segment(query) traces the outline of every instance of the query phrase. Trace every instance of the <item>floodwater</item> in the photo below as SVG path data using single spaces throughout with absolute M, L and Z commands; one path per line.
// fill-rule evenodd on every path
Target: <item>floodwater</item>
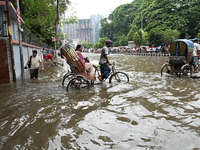
M 95 85 L 88 90 L 78 91 L 67 91 L 61 86 L 62 76 L 67 72 L 68 68 L 66 63 L 64 67 L 58 66 L 46 66 L 45 71 L 40 74 L 38 80 L 30 80 L 26 70 L 26 81 L 13 84 L 0 84 L 0 149 L 7 150 L 106 150 L 152 150 L 200 150 L 200 79 L 180 78 L 174 76 L 160 77 L 161 66 L 169 58 L 163 57 L 148 57 L 118 54 L 110 54 L 109 59 L 116 62 L 116 69 L 127 73 L 130 79 L 130 83 L 113 83 L 109 84 L 108 81 Z M 89 57 L 92 62 L 96 63 L 100 56 L 99 54 L 95 54 L 85 53 L 84 55 Z

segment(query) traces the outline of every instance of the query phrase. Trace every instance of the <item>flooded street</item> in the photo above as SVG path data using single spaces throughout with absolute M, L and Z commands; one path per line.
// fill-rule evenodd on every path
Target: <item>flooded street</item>
M 19 82 L 15 84 L 0 84 L 0 149 L 7 150 L 103 150 L 107 149 L 120 150 L 149 150 L 153 149 L 166 150 L 200 150 L 200 79 L 180 78 L 173 76 L 161 77 L 160 72 L 162 64 L 169 58 L 165 57 L 147 57 L 130 55 L 110 54 L 109 59 L 116 62 L 116 69 L 127 73 L 130 79 L 129 83 L 114 83 L 109 84 L 108 80 L 101 84 L 95 85 L 88 90 L 80 91 L 66 91 L 61 84 L 63 75 L 67 72 L 69 66 L 65 63 L 65 67 L 57 66 L 46 66 L 45 71 L 39 74 L 39 80 L 30 80 L 28 72 L 26 70 L 26 78 L 24 82 Z M 93 63 L 97 63 L 101 54 L 96 54 L 84 53 Z

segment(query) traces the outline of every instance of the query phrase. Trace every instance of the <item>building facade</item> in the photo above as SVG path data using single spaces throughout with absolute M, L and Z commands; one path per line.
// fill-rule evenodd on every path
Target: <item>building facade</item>
M 63 31 L 67 36 L 67 38 L 71 40 L 75 40 L 79 43 L 83 41 L 88 41 L 90 43 L 94 43 L 98 42 L 99 37 L 100 21 L 100 20 L 104 17 L 98 14 L 97 15 L 93 15 L 89 18 L 91 19 L 80 19 L 77 23 L 65 25 L 63 27 Z
M 22 58 L 20 55 L 19 37 L 19 33 L 18 26 L 16 9 L 14 7 L 11 2 L 8 3 L 9 7 L 10 17 L 8 18 L 7 16 L 6 5 L 5 1 L 0 1 L 0 83 L 9 83 L 13 82 L 16 78 L 18 79 L 23 75 L 22 66 L 26 66 L 25 65 L 31 55 L 33 50 L 37 50 L 40 57 L 43 57 L 43 50 L 54 51 L 45 47 L 41 46 L 32 45 L 37 43 L 34 40 L 33 43 L 28 43 L 31 42 L 25 43 L 23 40 L 22 45 Z M 11 23 L 11 27 L 9 31 L 8 28 L 8 19 L 9 19 Z M 31 36 L 26 36 L 23 38 L 29 39 L 33 39 L 29 37 Z M 9 32 L 12 38 L 9 38 L 9 33 L 8 35 Z

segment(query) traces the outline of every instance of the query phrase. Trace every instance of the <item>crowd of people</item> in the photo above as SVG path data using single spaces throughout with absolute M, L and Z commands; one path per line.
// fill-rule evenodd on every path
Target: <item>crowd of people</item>
M 101 52 L 101 54 L 99 62 L 101 71 L 101 76 L 100 74 L 97 78 L 101 81 L 105 80 L 109 75 L 110 71 L 110 69 L 109 65 L 111 65 L 107 56 L 109 53 L 109 49 L 111 46 L 113 42 L 110 40 L 109 40 L 104 43 L 106 44 L 103 48 Z M 30 57 L 24 68 L 25 69 L 29 68 L 30 70 L 30 78 L 33 79 L 37 79 L 38 77 L 39 72 L 43 71 L 44 69 L 43 63 L 41 57 L 38 56 L 36 50 L 33 50 L 32 52 L 32 56 L 30 56 Z M 96 76 L 94 72 L 93 64 L 91 63 L 87 57 L 83 57 L 82 53 L 82 45 L 78 44 L 80 45 L 77 45 L 75 50 L 78 56 L 82 63 L 85 67 L 85 71 L 90 78 L 92 80 L 96 80 Z M 49 64 L 51 62 L 53 62 L 53 64 L 59 64 L 53 58 L 53 54 L 43 55 L 44 60 Z

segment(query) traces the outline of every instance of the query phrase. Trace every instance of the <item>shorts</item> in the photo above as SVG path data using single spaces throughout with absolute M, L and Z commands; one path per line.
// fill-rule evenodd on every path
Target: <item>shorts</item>
M 195 56 L 193 56 L 192 65 L 195 67 L 193 68 L 197 68 L 199 63 L 198 58 Z
M 103 64 L 99 64 L 101 65 L 100 68 L 101 70 L 101 74 L 105 74 L 104 75 L 102 78 L 102 79 L 107 78 L 109 77 L 111 69 L 110 68 L 107 63 Z

